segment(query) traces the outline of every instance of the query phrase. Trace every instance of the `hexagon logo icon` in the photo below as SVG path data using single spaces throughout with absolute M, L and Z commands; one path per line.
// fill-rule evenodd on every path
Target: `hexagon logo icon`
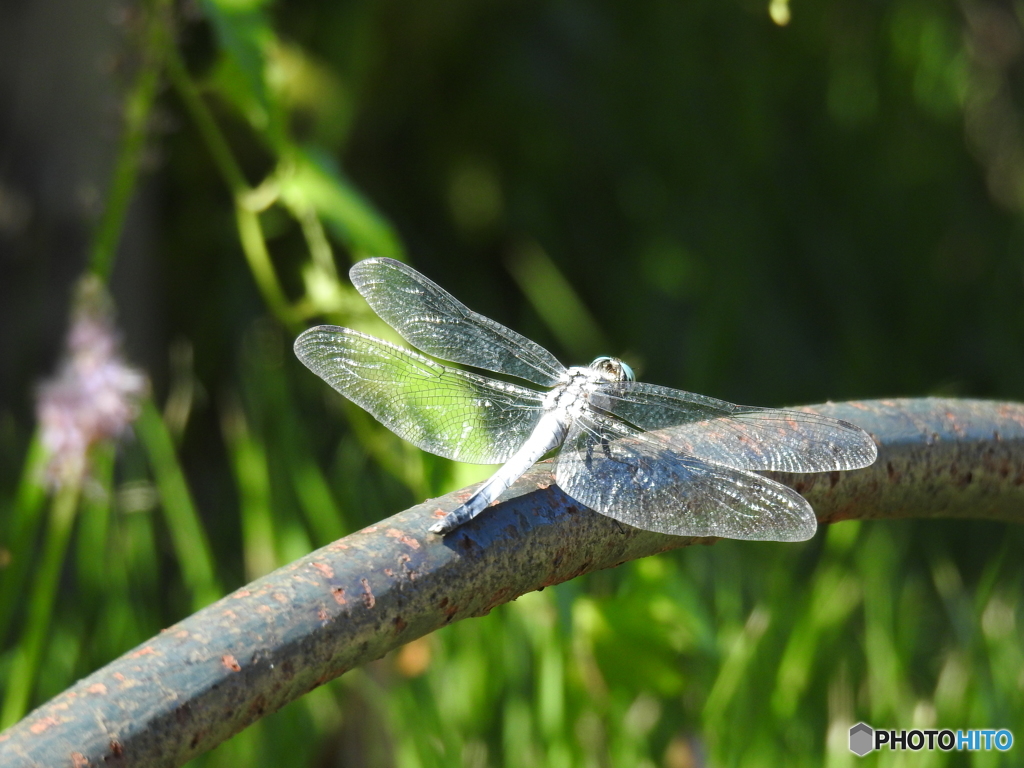
M 849 747 L 850 751 L 857 755 L 862 757 L 873 750 L 873 728 L 862 722 L 851 727 L 849 733 Z

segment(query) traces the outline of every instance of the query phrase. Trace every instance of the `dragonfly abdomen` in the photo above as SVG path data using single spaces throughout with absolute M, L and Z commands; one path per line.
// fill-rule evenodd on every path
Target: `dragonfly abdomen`
M 492 503 L 514 482 L 547 453 L 561 445 L 568 431 L 569 423 L 559 411 L 548 411 L 540 420 L 531 435 L 508 461 L 465 502 L 428 529 L 433 533 L 443 534 L 453 530 L 477 516 Z

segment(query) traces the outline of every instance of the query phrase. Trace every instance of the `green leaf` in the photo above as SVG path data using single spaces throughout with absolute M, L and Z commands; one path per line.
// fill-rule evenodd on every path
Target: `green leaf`
M 279 181 L 282 201 L 294 211 L 299 211 L 308 205 L 312 205 L 331 231 L 353 251 L 353 261 L 370 255 L 403 258 L 400 240 L 385 219 L 363 195 L 345 179 L 331 159 L 314 150 L 300 150 L 294 154 L 291 165 L 286 172 L 281 173 Z
M 220 94 L 224 98 L 243 114 L 252 127 L 263 135 L 270 145 L 279 148 L 286 142 L 284 111 L 273 97 L 273 92 L 267 83 L 267 53 L 276 38 L 262 7 L 262 0 L 202 0 L 202 6 L 215 30 L 221 54 L 210 81 Z

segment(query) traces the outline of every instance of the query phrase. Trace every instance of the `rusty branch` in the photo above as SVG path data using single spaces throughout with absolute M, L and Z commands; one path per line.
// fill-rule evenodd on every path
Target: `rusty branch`
M 578 505 L 553 485 L 548 465 L 538 465 L 509 491 L 504 502 L 443 540 L 425 532 L 434 518 L 458 505 L 462 492 L 428 501 L 338 541 L 252 583 L 173 626 L 73 686 L 0 735 L 3 766 L 179 766 L 308 691 L 407 642 L 454 621 L 482 614 L 524 593 L 592 571 L 699 541 L 632 530 Z M 816 475 L 775 475 L 808 496 L 823 523 L 849 519 L 958 517 L 1024 522 L 1024 404 L 961 400 L 921 399 L 825 404 L 807 409 L 850 420 L 871 432 L 881 448 L 877 464 L 863 471 Z

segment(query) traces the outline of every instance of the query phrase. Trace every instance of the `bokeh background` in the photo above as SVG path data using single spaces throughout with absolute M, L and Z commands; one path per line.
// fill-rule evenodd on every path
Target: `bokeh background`
M 420 455 L 337 396 L 293 359 L 291 339 L 321 320 L 385 334 L 344 278 L 349 263 L 372 254 L 404 258 L 474 307 L 579 364 L 600 353 L 625 357 L 644 379 L 748 404 L 781 406 L 835 399 L 937 395 L 1024 400 L 1024 42 L 1019 5 L 991 0 L 794 0 L 524 1 L 396 0 L 10 0 L 0 5 L 0 675 L 3 725 L 169 624 L 260 574 L 426 497 L 459 488 L 490 472 Z M 880 727 L 1011 728 L 1024 739 L 1024 534 L 1012 525 L 932 521 L 839 523 L 803 545 L 726 542 L 643 560 L 534 594 L 423 639 L 313 692 L 195 762 L 195 766 L 853 766 L 846 730 L 860 719 Z M 78 280 L 89 272 L 110 285 L 127 360 L 150 378 L 151 392 L 124 438 L 92 446 L 89 473 L 70 493 L 44 487 L 34 403 L 39 383 L 57 369 Z M 1013 753 L 881 753 L 863 764 L 951 766 L 1014 764 Z

